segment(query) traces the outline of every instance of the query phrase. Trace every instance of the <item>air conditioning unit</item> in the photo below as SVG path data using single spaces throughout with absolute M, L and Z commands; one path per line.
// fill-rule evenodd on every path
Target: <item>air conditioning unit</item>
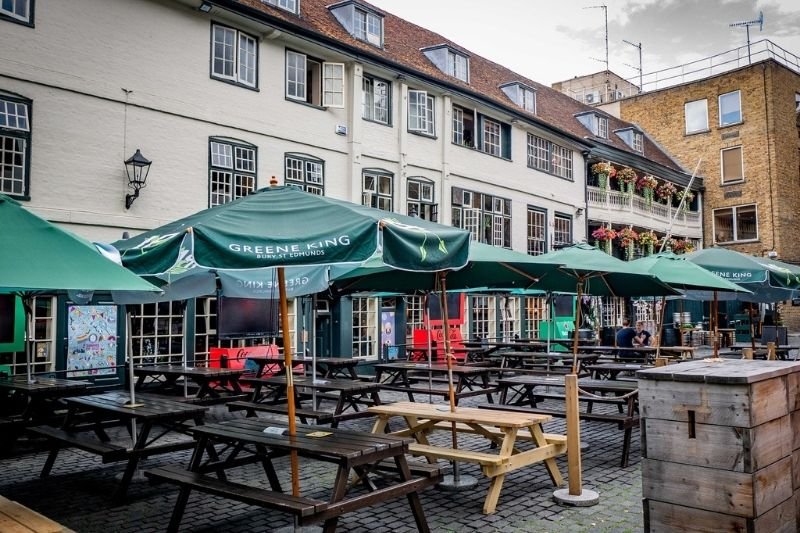
M 589 104 L 597 103 L 601 103 L 601 97 L 599 91 L 593 91 L 595 92 L 587 93 L 585 96 L 585 102 Z
M 589 104 L 594 103 L 595 103 L 595 94 L 593 93 L 588 93 L 584 95 L 585 103 Z

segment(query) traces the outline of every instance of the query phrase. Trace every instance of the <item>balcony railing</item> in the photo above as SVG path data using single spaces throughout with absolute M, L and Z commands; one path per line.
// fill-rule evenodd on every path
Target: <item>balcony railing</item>
M 589 186 L 588 191 L 588 200 L 589 216 L 596 219 L 603 220 L 611 218 L 608 222 L 638 225 L 651 229 L 662 231 L 666 229 L 677 212 L 677 208 L 666 205 L 655 199 L 649 207 L 644 198 L 635 194 L 631 195 L 615 190 L 606 190 Z M 699 212 L 690 210 L 679 214 L 676 218 L 673 229 L 682 232 L 686 232 L 688 237 L 699 238 L 702 232 L 702 225 Z

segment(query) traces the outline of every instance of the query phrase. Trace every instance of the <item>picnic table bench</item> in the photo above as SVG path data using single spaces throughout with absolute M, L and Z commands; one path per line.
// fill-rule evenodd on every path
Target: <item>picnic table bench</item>
M 603 379 L 616 380 L 621 372 L 631 372 L 635 373 L 636 371 L 651 368 L 652 365 L 636 363 L 612 362 L 604 363 L 589 365 L 585 367 L 592 374 L 593 379 Z
M 299 425 L 293 438 L 273 430 L 285 430 L 286 424 L 269 420 L 271 432 L 265 432 L 265 420 L 252 418 L 206 425 L 195 430 L 196 447 L 188 468 L 176 465 L 152 469 L 145 472 L 148 477 L 178 485 L 181 489 L 167 531 L 177 532 L 190 494 L 195 490 L 293 515 L 300 526 L 324 521 L 323 532 L 335 532 L 339 515 L 406 495 L 419 531 L 428 533 L 429 529 L 418 495 L 419 491 L 441 481 L 441 471 L 430 469 L 423 475 L 414 475 L 405 458 L 410 440 L 387 435 L 375 435 L 337 429 L 321 432 L 318 427 Z M 338 468 L 329 500 L 284 494 L 271 463 L 274 456 L 286 454 L 295 450 L 302 458 L 334 463 Z M 228 469 L 256 462 L 263 464 L 270 489 L 228 481 L 223 473 Z M 369 478 L 377 463 L 384 469 L 386 460 L 392 460 L 400 479 L 379 488 Z M 226 458 L 211 457 L 204 462 L 204 452 L 212 448 L 214 441 L 232 445 Z M 355 494 L 347 490 L 350 473 L 370 492 Z M 218 478 L 210 477 L 209 472 L 217 472 Z
M 7 533 L 73 533 L 71 530 L 40 514 L 19 503 L 0 496 L 0 531 Z
M 188 379 L 195 383 L 199 387 L 195 396 L 199 400 L 207 397 L 218 399 L 223 396 L 240 397 L 244 394 L 238 381 L 245 370 L 242 369 L 196 367 L 185 367 L 181 365 L 156 365 L 148 366 L 134 367 L 134 375 L 138 377 L 136 385 L 136 390 L 151 389 L 162 391 L 178 391 L 177 380 L 181 378 Z
M 400 363 L 384 363 L 375 365 L 375 382 L 380 385 L 381 390 L 387 390 L 407 393 L 410 402 L 414 402 L 414 394 L 425 394 L 447 398 L 449 390 L 442 388 L 419 386 L 419 384 L 427 382 L 429 377 L 447 375 L 448 371 L 447 364 L 434 364 L 402 362 Z M 481 366 L 473 366 L 453 365 L 452 370 L 454 378 L 455 399 L 457 404 L 460 398 L 485 395 L 490 404 L 494 402 L 492 394 L 498 389 L 491 386 L 489 379 L 490 368 Z
M 380 405 L 379 384 L 372 382 L 357 381 L 346 379 L 315 379 L 310 377 L 294 377 L 295 402 L 298 407 L 296 414 L 304 423 L 306 419 L 315 419 L 320 423 L 331 423 L 334 428 L 342 421 L 370 416 L 368 412 L 360 407 Z M 247 410 L 249 416 L 254 416 L 255 412 L 266 412 L 278 414 L 287 414 L 286 397 L 286 376 L 275 376 L 267 378 L 243 378 L 243 382 L 254 387 L 249 402 L 235 402 L 228 410 Z M 335 401 L 335 406 L 332 412 L 320 411 L 321 401 Z M 308 409 L 303 408 L 303 403 L 316 396 L 317 404 Z M 308 391 L 316 391 L 315 395 Z
M 27 429 L 30 433 L 48 439 L 51 450 L 42 469 L 41 477 L 48 476 L 61 449 L 74 447 L 99 456 L 103 463 L 128 461 L 122 479 L 113 497 L 115 503 L 121 503 L 124 499 L 140 459 L 154 455 L 193 448 L 195 443 L 190 440 L 163 442 L 162 437 L 171 432 L 185 433 L 188 428 L 185 422 L 192 421 L 195 428 L 202 425 L 206 407 L 156 398 L 149 398 L 145 395 L 137 396 L 138 403 L 134 407 L 129 406 L 130 396 L 125 393 L 114 392 L 89 396 L 67 398 L 68 410 L 62 429 L 44 426 Z M 113 443 L 105 431 L 102 423 L 111 419 L 130 425 L 130 421 L 136 421 L 139 428 L 133 443 Z M 151 438 L 152 431 L 156 425 L 163 427 L 163 432 Z M 95 422 L 86 425 L 87 417 Z
M 401 417 L 406 421 L 407 429 L 396 431 L 391 435 L 414 437 L 417 442 L 409 445 L 409 452 L 413 455 L 425 456 L 431 463 L 441 460 L 476 463 L 480 465 L 483 475 L 492 479 L 483 508 L 485 515 L 495 511 L 506 474 L 520 468 L 543 462 L 554 485 L 561 485 L 563 481 L 555 460 L 557 456 L 566 453 L 566 435 L 544 434 L 541 424 L 549 420 L 550 416 L 528 413 L 510 413 L 462 407 L 457 407 L 454 413 L 447 406 L 408 402 L 399 402 L 369 408 L 378 418 L 372 430 L 374 434 L 381 434 L 386 430 L 390 417 Z M 486 438 L 498 449 L 497 453 L 468 450 L 452 447 L 432 445 L 428 439 L 428 434 L 433 430 L 452 430 L 454 421 L 456 432 L 477 434 Z M 535 448 L 527 450 L 518 449 L 517 441 L 525 440 L 535 444 Z
M 331 379 L 338 378 L 357 380 L 359 379 L 356 368 L 364 360 L 355 358 L 341 357 L 316 358 L 317 372 L 319 377 Z M 284 355 L 248 355 L 246 359 L 257 366 L 256 377 L 262 377 L 267 370 L 271 368 L 272 374 L 277 375 L 285 373 L 285 364 Z M 306 372 L 311 371 L 314 365 L 313 357 L 293 357 L 293 364 L 298 365 L 302 364 Z
M 579 395 L 579 402 L 586 405 L 586 411 L 580 413 L 580 419 L 603 422 L 614 423 L 624 432 L 622 453 L 620 465 L 624 467 L 628 466 L 632 429 L 639 426 L 638 401 L 638 386 L 636 382 L 612 380 L 583 379 L 578 379 Z M 480 408 L 501 410 L 515 412 L 544 414 L 562 418 L 566 418 L 566 408 L 540 407 L 539 401 L 548 399 L 565 401 L 565 394 L 552 392 L 550 388 L 565 389 L 565 381 L 563 376 L 516 376 L 497 380 L 501 392 L 499 406 L 479 406 Z M 617 412 L 608 412 L 598 413 L 593 411 L 593 406 L 596 402 L 618 406 Z M 612 396 L 602 396 L 602 394 L 612 394 Z

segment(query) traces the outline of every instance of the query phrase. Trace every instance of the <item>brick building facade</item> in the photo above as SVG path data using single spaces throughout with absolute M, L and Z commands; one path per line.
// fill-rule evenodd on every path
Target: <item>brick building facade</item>
M 751 65 L 710 77 L 629 98 L 620 102 L 621 118 L 639 125 L 688 169 L 694 169 L 699 162 L 698 174 L 705 178 L 703 230 L 706 246 L 718 245 L 755 255 L 774 255 L 787 262 L 800 263 L 800 143 L 798 124 L 798 106 L 800 102 L 800 74 L 770 58 Z M 800 330 L 800 307 L 783 306 L 782 317 L 791 330 Z

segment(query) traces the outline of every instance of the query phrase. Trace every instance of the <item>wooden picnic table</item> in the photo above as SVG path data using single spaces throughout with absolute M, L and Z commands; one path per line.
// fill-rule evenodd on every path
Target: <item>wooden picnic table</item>
M 0 531 L 7 533 L 71 533 L 73 531 L 15 501 L 10 500 L 0 495 Z
M 480 357 L 485 351 L 483 348 L 463 345 L 464 346 L 451 346 L 451 352 L 457 356 L 462 354 L 464 361 L 480 359 Z M 427 362 L 429 353 L 427 345 L 407 345 L 406 348 L 407 361 L 422 362 Z M 431 346 L 431 361 L 440 363 L 445 361 L 443 345 Z
M 448 368 L 446 364 L 404 363 L 384 363 L 375 365 L 375 383 L 379 383 L 382 389 L 407 393 L 410 402 L 414 402 L 414 394 L 431 394 L 445 398 L 449 395 L 447 390 L 428 386 L 429 380 L 441 384 L 448 373 Z M 490 385 L 489 377 L 490 369 L 486 367 L 454 365 L 452 369 L 454 381 L 456 403 L 462 398 L 485 394 L 490 404 L 494 402 L 492 394 L 497 389 Z
M 341 357 L 325 357 L 323 358 L 316 358 L 317 372 L 320 377 L 327 378 L 343 378 L 355 380 L 359 379 L 356 368 L 364 359 Z M 265 372 L 269 365 L 277 365 L 272 374 L 278 374 L 285 373 L 285 360 L 283 355 L 249 355 L 246 360 L 254 362 L 258 367 L 255 377 L 261 377 Z M 312 370 L 313 366 L 313 358 L 307 357 L 294 357 L 293 364 L 302 364 L 307 372 Z
M 591 372 L 594 379 L 603 379 L 616 380 L 618 376 L 621 372 L 634 372 L 652 367 L 653 365 L 636 363 L 613 362 L 603 363 L 588 365 L 584 368 Z
M 391 435 L 415 437 L 416 443 L 409 445 L 410 454 L 425 456 L 431 463 L 440 460 L 476 463 L 480 465 L 483 475 L 491 479 L 483 510 L 486 515 L 495 511 L 506 474 L 524 467 L 543 462 L 554 485 L 558 486 L 564 483 L 554 458 L 566 452 L 566 437 L 562 435 L 545 434 L 541 424 L 549 420 L 550 416 L 534 414 L 515 413 L 463 407 L 458 407 L 451 413 L 448 406 L 409 402 L 401 402 L 368 408 L 378 417 L 372 431 L 382 435 L 391 417 L 403 417 L 408 428 L 395 432 Z M 433 445 L 427 438 L 432 430 L 451 431 L 453 422 L 458 433 L 468 433 L 483 436 L 495 447 L 493 451 L 475 451 L 446 446 Z M 534 449 L 522 450 L 518 445 L 519 441 L 528 441 L 535 445 Z
M 586 411 L 580 413 L 581 419 L 615 423 L 624 431 L 621 467 L 627 466 L 632 432 L 632 428 L 639 426 L 638 405 L 638 383 L 633 381 L 605 380 L 583 378 L 578 380 L 579 402 L 586 405 Z M 498 378 L 498 385 L 500 392 L 500 404 L 497 409 L 519 412 L 545 414 L 562 418 L 566 417 L 566 403 L 563 408 L 543 407 L 538 404 L 542 400 L 553 400 L 565 402 L 564 392 L 554 393 L 551 388 L 562 389 L 566 388 L 564 376 L 544 376 L 526 375 Z M 592 411 L 595 403 L 617 405 L 618 413 L 597 413 Z M 484 406 L 491 411 L 494 406 Z M 602 396 L 608 393 L 612 396 Z
M 202 425 L 207 408 L 199 405 L 151 397 L 145 394 L 136 396 L 137 406 L 129 407 L 130 395 L 122 392 L 111 392 L 102 394 L 65 398 L 68 408 L 64 424 L 60 429 L 44 426 L 28 429 L 32 433 L 48 438 L 51 444 L 51 450 L 40 476 L 45 477 L 49 474 L 61 448 L 75 447 L 100 456 L 104 463 L 122 461 L 128 461 L 122 479 L 113 497 L 116 504 L 123 502 L 140 459 L 154 455 L 193 448 L 193 441 L 169 439 L 168 443 L 161 440 L 164 436 L 174 432 L 185 434 L 190 427 L 195 428 Z M 132 442 L 112 443 L 105 430 L 109 423 L 120 423 L 129 428 L 135 420 L 137 430 Z M 156 436 L 151 435 L 156 425 L 163 429 Z M 190 420 L 195 426 L 186 425 Z
M 16 397 L 21 396 L 20 409 L 16 412 L 3 413 L 4 416 L 10 416 L 21 423 L 28 424 L 35 420 L 44 420 L 53 414 L 55 402 L 59 399 L 83 393 L 90 383 L 85 381 L 44 377 L 34 377 L 33 382 L 29 383 L 26 375 L 18 375 L 10 377 L 0 378 L 0 397 L 4 406 L 11 406 L 15 401 Z
M 637 359 L 648 360 L 653 358 L 657 352 L 657 347 L 651 346 L 640 346 L 631 348 L 627 347 L 605 346 L 588 346 L 579 348 L 579 353 L 593 353 L 611 355 L 615 355 L 621 359 Z M 693 358 L 695 350 L 694 346 L 661 346 L 660 349 L 661 356 L 670 357 Z
M 250 418 L 211 424 L 195 429 L 196 447 L 189 466 L 175 465 L 153 469 L 146 472 L 147 476 L 178 484 L 181 488 L 171 519 L 168 531 L 178 532 L 185 507 L 192 489 L 296 515 L 299 526 L 324 521 L 324 533 L 335 532 L 339 515 L 406 495 L 419 532 L 428 532 L 429 528 L 418 495 L 419 491 L 442 480 L 439 469 L 430 469 L 421 477 L 413 475 L 405 456 L 410 440 L 388 435 L 380 435 L 335 429 L 320 431 L 319 427 L 298 425 L 295 437 L 285 434 L 287 425 L 270 419 L 268 428 L 264 419 Z M 337 464 L 337 470 L 329 500 L 284 494 L 271 459 L 287 454 L 295 450 L 301 458 Z M 262 463 L 270 489 L 228 481 L 224 473 L 233 468 L 252 463 Z M 399 481 L 390 480 L 379 489 L 371 482 L 370 473 L 384 461 L 390 461 L 399 476 Z M 210 456 L 205 460 L 205 451 L 212 450 L 215 443 L 226 443 L 227 457 Z M 351 473 L 369 492 L 348 491 L 348 483 Z M 216 472 L 220 479 L 209 476 L 207 472 Z
M 373 382 L 356 381 L 348 379 L 322 379 L 309 377 L 294 377 L 295 402 L 298 407 L 302 408 L 304 402 L 314 397 L 309 391 L 318 391 L 316 404 L 311 407 L 318 412 L 322 400 L 334 400 L 336 404 L 332 414 L 332 427 L 337 427 L 341 421 L 369 416 L 368 412 L 359 408 L 382 403 L 379 396 L 380 384 Z M 276 412 L 283 413 L 285 405 L 287 388 L 285 375 L 265 378 L 242 378 L 242 382 L 252 386 L 253 390 L 248 406 L 245 402 L 234 402 L 233 407 L 247 410 L 249 416 L 254 416 L 256 411 Z M 281 407 L 275 409 L 265 407 L 269 405 Z M 331 395 L 326 393 L 336 393 Z
M 800 345 L 790 344 L 776 345 L 775 347 L 776 351 L 776 356 L 781 359 L 788 359 L 790 349 L 791 350 L 800 350 Z M 735 343 L 727 347 L 729 351 L 740 352 L 745 348 L 752 349 L 752 343 Z M 766 357 L 768 348 L 767 344 L 760 344 L 756 343 L 756 349 L 754 352 L 754 356 L 759 356 Z
M 134 367 L 134 375 L 138 377 L 135 389 L 140 390 L 152 388 L 161 391 L 174 392 L 178 390 L 177 380 L 181 378 L 192 380 L 199 387 L 195 397 L 200 400 L 206 397 L 219 398 L 224 395 L 239 396 L 244 394 L 239 384 L 239 380 L 244 371 L 243 369 L 218 368 L 202 367 L 185 367 L 181 365 L 156 365 L 150 366 Z

